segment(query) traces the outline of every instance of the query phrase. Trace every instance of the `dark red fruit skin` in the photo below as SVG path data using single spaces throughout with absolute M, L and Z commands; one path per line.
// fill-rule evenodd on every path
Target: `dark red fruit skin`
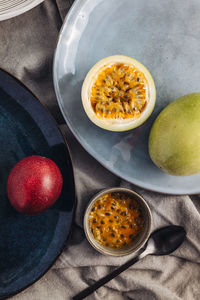
M 9 175 L 7 183 L 7 194 L 11 204 L 16 210 L 22 213 L 29 215 L 33 215 L 38 214 L 44 211 L 54 204 L 58 198 L 61 192 L 63 184 L 63 180 L 62 175 L 57 165 L 50 159 L 38 155 L 34 155 L 25 158 L 20 161 L 14 166 Z

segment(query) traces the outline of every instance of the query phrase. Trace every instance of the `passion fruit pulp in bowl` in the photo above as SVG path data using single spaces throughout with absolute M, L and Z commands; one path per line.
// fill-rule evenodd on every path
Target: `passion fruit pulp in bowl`
M 140 249 L 146 242 L 150 234 L 152 221 L 152 215 L 147 203 L 140 195 L 130 189 L 119 187 L 114 187 L 103 190 L 94 196 L 89 203 L 84 216 L 84 230 L 89 243 L 98 251 L 103 254 L 109 255 L 120 256 L 132 254 Z
M 151 75 L 147 69 L 135 59 L 121 55 L 115 55 L 103 59 L 94 65 L 87 75 L 83 83 L 82 90 L 82 101 L 86 114 L 93 123 L 102 128 L 113 131 L 126 131 L 137 127 L 143 123 L 152 114 L 156 99 L 156 91 L 154 82 Z

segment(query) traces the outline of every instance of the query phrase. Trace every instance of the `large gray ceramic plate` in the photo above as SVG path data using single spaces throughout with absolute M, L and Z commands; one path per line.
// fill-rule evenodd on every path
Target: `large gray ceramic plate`
M 176 177 L 167 175 L 160 170 L 151 162 L 147 149 L 149 131 L 153 121 L 160 111 L 170 102 L 176 98 L 188 93 L 200 91 L 200 0 L 148 0 L 86 0 L 77 0 L 67 16 L 60 35 L 54 61 L 54 83 L 59 104 L 66 121 L 73 133 L 86 150 L 109 170 L 132 183 L 147 189 L 170 194 L 189 194 L 200 193 L 200 174 L 187 177 Z M 111 132 L 98 128 L 88 119 L 83 109 L 81 101 L 81 87 L 85 76 L 90 68 L 99 60 L 107 56 L 116 54 L 121 54 L 130 56 L 142 62 L 151 72 L 157 88 L 157 102 L 154 112 L 145 124 L 137 129 L 121 133 Z

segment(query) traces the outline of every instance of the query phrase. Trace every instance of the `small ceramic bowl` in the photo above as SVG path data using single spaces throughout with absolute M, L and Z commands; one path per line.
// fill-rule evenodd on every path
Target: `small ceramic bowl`
M 121 187 L 117 188 L 112 188 L 106 189 L 100 192 L 91 199 L 85 212 L 84 221 L 84 230 L 87 238 L 90 244 L 98 251 L 103 254 L 109 255 L 120 256 L 131 254 L 139 250 L 146 242 L 149 236 L 151 231 L 152 217 L 150 209 L 146 202 L 140 195 L 133 191 L 129 189 L 125 188 L 119 188 Z M 91 210 L 95 202 L 96 201 L 102 196 L 108 193 L 113 193 L 111 192 L 115 192 L 122 193 L 128 195 L 136 201 L 142 211 L 144 220 L 144 227 L 142 231 L 133 241 L 129 246 L 121 248 L 122 249 L 114 249 L 106 247 L 97 242 L 97 241 L 94 237 L 91 231 L 89 223 L 89 218 L 88 218 Z

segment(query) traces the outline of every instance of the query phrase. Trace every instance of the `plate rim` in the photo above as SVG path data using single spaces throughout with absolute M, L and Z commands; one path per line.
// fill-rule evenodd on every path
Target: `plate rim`
M 61 135 L 63 139 L 66 150 L 68 151 L 72 173 L 72 177 L 74 189 L 74 193 L 73 198 L 74 198 L 74 202 L 72 210 L 72 219 L 69 230 L 69 234 L 68 234 L 66 239 L 61 248 L 60 251 L 53 261 L 44 272 L 41 273 L 35 280 L 21 288 L 16 290 L 15 292 L 3 295 L 1 296 L 0 294 L 0 299 L 7 299 L 7 297 L 11 297 L 18 294 L 26 289 L 31 286 L 43 277 L 51 268 L 63 252 L 66 246 L 67 245 L 72 233 L 75 217 L 77 205 L 77 191 L 75 181 L 75 175 L 73 162 L 71 152 L 68 145 L 67 140 L 64 134 L 59 127 L 58 123 L 50 112 L 46 105 L 41 102 L 39 98 L 35 95 L 29 87 L 28 87 L 19 79 L 10 72 L 0 67 L 0 71 L 3 71 L 15 80 L 24 88 L 34 97 L 36 101 L 38 101 L 45 110 L 50 117 L 52 121 L 53 121 Z
M 84 3 L 80 0 L 75 0 L 64 19 L 63 23 L 60 30 L 56 43 L 56 45 L 53 58 L 53 80 L 54 88 L 58 104 L 58 105 L 65 120 L 68 126 L 76 139 L 88 154 L 90 155 L 105 168 L 115 175 L 116 176 L 126 181 L 135 186 L 145 190 L 159 194 L 167 195 L 180 196 L 195 195 L 199 195 L 200 193 L 200 189 L 199 192 L 185 192 L 187 193 L 169 191 L 157 190 L 152 189 L 148 187 L 140 185 L 139 183 L 135 183 L 131 182 L 129 178 L 126 178 L 126 176 L 122 177 L 117 171 L 108 166 L 98 158 L 93 150 L 93 149 L 88 150 L 82 141 L 81 137 L 76 133 L 74 129 L 66 115 L 65 116 L 64 110 L 62 104 L 62 100 L 60 96 L 58 83 L 56 69 L 56 61 L 58 61 L 58 51 L 59 45 L 61 41 L 64 29 L 69 25 L 71 24 L 74 16 L 74 12 L 84 5 Z
M 30 10 L 40 4 L 46 0 L 33 0 L 32 2 L 26 3 L 28 4 L 24 6 L 18 5 L 17 4 L 15 11 L 12 11 L 14 10 L 8 8 L 8 9 L 1 13 L 0 11 L 0 21 L 4 21 L 5 20 L 10 19 L 17 16 L 22 14 Z

